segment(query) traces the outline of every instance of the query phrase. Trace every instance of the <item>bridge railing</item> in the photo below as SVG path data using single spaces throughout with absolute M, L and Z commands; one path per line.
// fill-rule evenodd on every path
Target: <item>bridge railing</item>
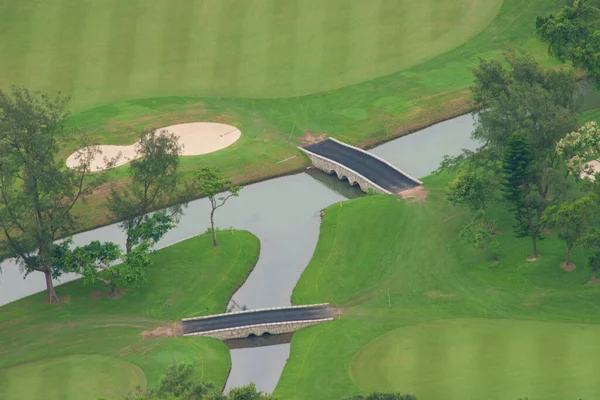
M 323 308 L 329 306 L 329 303 L 321 303 L 319 304 L 306 305 L 290 306 L 286 306 L 267 308 L 247 310 L 225 313 L 202 316 L 197 317 L 183 318 L 182 321 L 193 321 L 207 319 L 215 318 L 225 316 L 231 316 L 241 314 L 247 314 L 259 312 L 287 309 L 289 310 L 307 308 Z
M 333 321 L 333 317 L 325 318 L 306 320 L 266 323 L 246 325 L 235 327 L 196 332 L 185 333 L 184 336 L 207 336 L 225 340 L 229 339 L 244 338 L 253 333 L 259 336 L 264 334 L 264 332 L 269 332 L 272 334 L 280 334 L 293 332 L 298 329 L 318 324 L 324 322 Z

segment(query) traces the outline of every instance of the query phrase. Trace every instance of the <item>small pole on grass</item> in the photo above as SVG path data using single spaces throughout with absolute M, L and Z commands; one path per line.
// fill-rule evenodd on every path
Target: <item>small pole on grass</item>
M 293 128 L 288 138 L 288 144 L 290 143 L 291 137 L 295 129 L 295 121 L 293 124 Z
M 387 291 L 388 297 L 388 302 L 389 312 L 391 312 L 391 302 L 390 291 L 388 287 Z

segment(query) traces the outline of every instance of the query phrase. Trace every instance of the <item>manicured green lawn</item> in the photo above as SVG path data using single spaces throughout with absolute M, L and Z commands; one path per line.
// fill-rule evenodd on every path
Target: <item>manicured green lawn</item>
M 426 0 L 416 3 L 409 0 L 380 0 L 367 2 L 360 0 L 253 0 L 167 1 L 107 0 L 103 1 L 83 0 L 44 1 L 36 0 L 6 0 L 0 6 L 0 48 L 3 56 L 0 65 L 0 87 L 18 84 L 45 90 L 59 90 L 73 95 L 75 108 L 82 109 L 124 100 L 175 95 L 200 95 L 208 97 L 290 97 L 326 91 L 387 75 L 421 63 L 464 43 L 487 27 L 502 6 L 502 0 Z
M 600 392 L 600 383 L 595 377 L 600 348 L 596 339 L 600 333 L 600 326 L 588 324 L 569 324 L 508 320 L 478 319 L 456 319 L 439 321 L 397 329 L 380 336 L 363 348 L 352 361 L 349 375 L 361 390 L 367 392 L 378 390 L 389 392 L 401 391 L 419 394 L 420 399 L 453 399 L 476 398 L 517 399 L 526 395 L 534 399 L 596 398 Z
M 198 376 L 218 386 L 224 385 L 230 366 L 229 352 L 222 342 L 212 338 L 187 337 L 143 339 L 142 332 L 162 327 L 170 328 L 183 317 L 224 312 L 229 298 L 243 282 L 258 260 L 260 243 L 256 237 L 245 231 L 220 231 L 218 248 L 213 248 L 210 235 L 198 236 L 158 251 L 154 263 L 148 272 L 147 281 L 122 293 L 120 298 L 110 299 L 101 285 L 85 286 L 80 280 L 57 287 L 57 292 L 65 301 L 59 305 L 50 305 L 44 302 L 44 293 L 33 295 L 0 308 L 0 399 L 21 399 L 21 382 L 26 381 L 30 395 L 42 393 L 55 394 L 60 400 L 89 398 L 94 399 L 103 393 L 94 390 L 115 380 L 114 393 L 124 395 L 138 384 L 156 384 L 164 370 L 173 361 L 194 363 Z M 36 372 L 52 369 L 52 376 L 36 376 Z M 77 393 L 77 385 L 89 385 L 89 391 Z M 83 357 L 98 357 L 88 362 Z M 3 383 L 10 380 L 10 385 Z
M 294 304 L 329 302 L 340 308 L 343 318 L 295 333 L 292 343 L 291 355 L 275 393 L 283 399 L 324 399 L 343 398 L 360 391 L 393 390 L 412 393 L 424 400 L 448 400 L 485 397 L 516 400 L 515 394 L 532 399 L 594 398 L 600 396 L 600 387 L 592 381 L 579 381 L 579 368 L 590 368 L 600 351 L 600 347 L 592 339 L 600 328 L 600 316 L 594 311 L 600 299 L 600 286 L 587 284 L 592 272 L 585 267 L 586 252 L 575 249 L 573 260 L 578 267 L 572 272 L 565 272 L 559 266 L 564 256 L 564 244 L 556 238 L 548 237 L 538 245 L 543 258 L 534 263 L 525 261 L 530 251 L 530 240 L 513 238 L 509 214 L 500 206 L 492 213 L 499 222 L 500 262 L 495 264 L 460 240 L 458 234 L 466 215 L 443 199 L 447 176 L 431 176 L 423 180 L 429 193 L 424 203 L 410 203 L 393 197 L 372 196 L 333 205 L 326 210 L 315 254 L 295 289 L 292 298 Z M 495 357 L 517 353 L 524 346 L 531 346 L 526 354 L 515 356 L 522 359 L 517 368 L 511 359 L 499 362 Z M 466 337 L 462 343 L 455 324 L 467 318 L 463 331 Z M 465 384 L 475 373 L 481 374 L 480 382 Z M 500 344 L 507 346 L 504 353 L 492 349 Z M 543 363 L 549 375 L 543 378 Z M 566 359 L 571 350 L 575 358 Z M 470 362 L 477 358 L 477 368 Z M 454 357 L 457 352 L 464 358 Z
M 73 104 L 76 112 L 69 121 L 69 127 L 84 129 L 102 144 L 132 144 L 143 129 L 162 127 L 181 122 L 218 121 L 235 125 L 242 130 L 242 138 L 226 150 L 198 157 L 187 157 L 182 160 L 182 169 L 189 173 L 206 164 L 218 166 L 238 184 L 292 172 L 308 164 L 295 146 L 323 134 L 360 146 L 369 146 L 470 110 L 469 87 L 472 81 L 471 69 L 481 57 L 499 57 L 499 52 L 510 46 L 530 50 L 545 65 L 558 65 L 546 55 L 546 47 L 535 39 L 535 17 L 555 10 L 563 0 L 504 0 L 498 12 L 499 1 L 427 1 L 413 2 L 393 0 L 340 2 L 303 0 L 285 2 L 286 7 L 265 7 L 277 4 L 277 0 L 245 2 L 243 7 L 224 8 L 229 1 L 210 0 L 193 10 L 197 13 L 208 12 L 223 3 L 222 16 L 235 15 L 243 29 L 227 31 L 215 15 L 187 32 L 186 37 L 218 42 L 219 46 L 204 52 L 192 45 L 188 52 L 199 51 L 190 63 L 207 64 L 212 72 L 189 79 L 190 72 L 160 74 L 159 85 L 152 82 L 157 73 L 146 75 L 131 67 L 132 78 L 123 83 L 122 75 L 115 74 L 116 90 L 101 79 L 100 89 L 90 89 L 90 97 L 107 95 L 111 98 L 99 102 L 79 103 L 77 95 Z M 107 222 L 103 197 L 97 197 L 77 211 L 84 215 L 81 229 Z M 115 61 L 114 71 L 129 70 L 130 66 L 117 67 L 126 53 L 120 47 L 129 45 L 127 40 L 119 40 L 111 57 L 105 48 L 99 57 L 98 66 L 107 61 Z M 320 22 L 309 29 L 295 30 L 293 35 L 282 34 L 269 40 L 263 38 L 266 29 L 292 29 L 288 13 L 295 15 L 298 28 L 318 18 Z M 146 7 L 136 22 L 136 38 L 142 41 L 145 24 L 165 1 L 156 1 Z M 114 26 L 130 25 L 130 20 L 120 20 L 133 5 L 119 9 L 114 1 L 95 3 L 95 7 L 114 7 Z M 226 62 L 240 45 L 244 48 L 243 64 L 233 76 Z M 169 72 L 187 63 L 183 55 L 171 62 L 158 59 Z M 200 81 L 205 81 L 215 88 L 229 86 L 234 93 L 220 89 L 215 93 L 193 86 Z M 318 46 L 318 56 L 306 60 L 299 53 L 311 46 Z M 153 47 L 162 47 L 162 33 L 156 32 L 149 36 Z M 112 173 L 120 184 L 126 184 L 123 166 Z M 77 149 L 73 143 L 65 143 L 61 156 L 65 157 Z M 163 18 L 181 21 L 175 6 Z M 261 91 L 241 93 L 254 82 L 260 82 Z M 106 24 L 99 20 L 86 26 L 100 31 Z M 310 96 L 290 97 L 298 93 L 290 85 L 304 92 L 318 91 Z M 263 98 L 276 95 L 283 86 L 288 86 L 284 98 Z M 187 25 L 169 24 L 174 36 Z M 138 58 L 148 53 L 147 47 L 139 46 L 135 53 Z M 448 32 L 436 40 L 432 37 L 438 29 Z M 85 7 L 86 1 L 78 1 L 74 9 Z M 15 8 L 16 0 L 12 0 L 4 7 Z M 184 0 L 180 12 L 193 2 Z M 93 14 L 88 13 L 86 21 L 95 20 Z M 328 18 L 338 22 L 328 24 L 322 22 Z M 85 68 L 76 76 L 88 76 Z M 425 34 L 413 25 L 430 30 Z M 419 50 L 408 51 L 414 43 Z M 119 34 L 127 36 L 127 30 L 121 29 Z M 104 105 L 90 109 L 92 103 Z M 258 46 L 254 53 L 248 45 Z M 43 7 L 55 7 L 52 1 Z M 248 53 L 255 61 L 247 62 Z M 161 89 L 160 82 L 165 82 L 166 88 Z M 253 68 L 257 73 L 246 75 Z M 223 75 L 217 80 L 214 73 Z M 142 92 L 127 94 L 129 90 Z M 181 78 L 177 85 L 172 80 Z M 357 38 L 359 30 L 365 33 Z M 107 91 L 101 95 L 96 90 Z
M 0 398 L 19 400 L 43 399 L 50 400 L 77 399 L 96 399 L 101 396 L 111 400 L 128 393 L 134 387 L 138 385 L 142 387 L 146 387 L 146 378 L 143 371 L 135 365 L 117 358 L 94 355 L 76 355 L 68 357 L 52 359 L 26 364 L 0 371 Z

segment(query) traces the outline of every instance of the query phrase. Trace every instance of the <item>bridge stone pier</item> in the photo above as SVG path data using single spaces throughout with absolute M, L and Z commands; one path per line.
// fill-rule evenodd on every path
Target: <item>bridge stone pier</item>
M 352 146 L 332 138 L 324 140 L 299 149 L 307 155 L 314 167 L 328 174 L 335 173 L 340 180 L 347 179 L 351 185 L 358 185 L 365 194 L 371 189 L 374 193 L 387 194 L 396 194 L 422 184 L 422 182 L 383 159 L 362 149 Z
M 333 320 L 328 304 L 316 304 L 314 305 L 282 307 L 244 311 L 193 318 L 187 318 L 182 320 L 184 331 L 184 336 L 206 336 L 224 340 L 246 338 L 250 336 L 261 336 L 265 334 L 274 335 L 288 333 L 316 324 Z
M 363 192 L 367 193 L 370 188 L 376 193 L 385 194 L 390 194 L 390 192 L 354 171 L 344 166 L 339 163 L 316 154 L 308 152 L 302 149 L 311 161 L 312 165 L 316 168 L 330 175 L 335 173 L 338 179 L 342 180 L 346 179 L 352 187 L 353 186 L 358 185 Z

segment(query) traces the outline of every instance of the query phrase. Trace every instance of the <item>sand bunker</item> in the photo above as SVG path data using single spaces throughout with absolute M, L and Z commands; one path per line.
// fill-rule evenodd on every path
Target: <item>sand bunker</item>
M 192 156 L 205 154 L 217 151 L 227 147 L 236 142 L 241 137 L 241 131 L 237 128 L 227 124 L 204 122 L 192 123 L 174 125 L 159 129 L 159 131 L 165 130 L 173 134 L 179 138 L 179 143 L 182 147 L 182 156 Z M 101 153 L 97 155 L 91 163 L 91 171 L 99 171 L 107 169 L 106 164 L 108 160 L 117 159 L 116 163 L 110 167 L 113 168 L 127 163 L 140 156 L 136 152 L 136 143 L 128 146 L 106 145 L 102 145 L 98 146 Z M 78 160 L 81 150 L 79 150 L 68 157 L 66 163 L 69 168 L 76 168 L 79 164 Z
M 594 160 L 589 162 L 585 165 L 592 167 L 593 173 L 591 174 L 586 174 L 586 172 L 581 172 L 580 177 L 581 179 L 586 178 L 586 177 L 592 181 L 594 181 L 595 177 L 594 174 L 598 172 L 600 172 L 600 162 L 596 160 Z

